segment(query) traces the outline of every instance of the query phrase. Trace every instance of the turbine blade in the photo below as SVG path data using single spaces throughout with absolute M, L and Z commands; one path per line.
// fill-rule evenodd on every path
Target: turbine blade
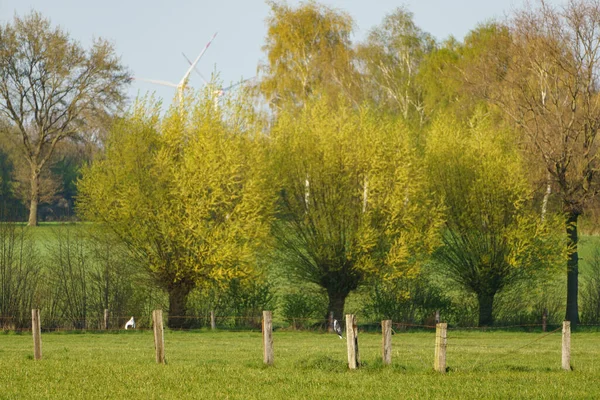
M 201 78 L 205 84 L 205 85 L 209 85 L 209 83 L 205 78 L 202 73 L 198 70 L 196 66 L 194 66 L 194 70 Z M 192 65 L 192 61 L 182 52 L 183 57 L 187 60 L 190 65 Z
M 247 82 L 248 81 L 255 79 L 255 77 L 251 77 L 253 78 L 248 78 L 241 81 L 237 83 L 231 85 L 225 88 L 220 89 L 225 92 L 235 87 L 243 84 Z
M 151 83 L 165 86 L 174 87 L 178 87 L 178 85 L 174 83 L 166 81 L 150 79 L 135 77 L 132 78 L 135 80 Z
M 201 58 L 208 48 L 216 36 L 218 32 L 216 32 L 205 46 L 204 48 L 186 72 L 179 84 L 181 86 L 185 85 L 185 83 L 187 80 L 191 72 L 195 67 L 195 66 Z

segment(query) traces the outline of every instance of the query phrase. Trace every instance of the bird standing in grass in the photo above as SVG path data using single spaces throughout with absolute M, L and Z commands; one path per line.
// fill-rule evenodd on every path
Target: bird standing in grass
M 334 330 L 338 335 L 340 339 L 343 339 L 342 332 L 343 334 L 342 329 L 339 323 L 335 318 L 334 321 Z
M 125 326 L 125 330 L 126 330 L 130 327 L 134 329 L 135 329 L 135 321 L 133 315 L 130 320 L 126 322 Z

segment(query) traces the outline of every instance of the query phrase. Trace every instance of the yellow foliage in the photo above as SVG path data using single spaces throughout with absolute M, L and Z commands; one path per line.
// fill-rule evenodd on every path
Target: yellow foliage
M 239 276 L 248 276 L 252 269 L 257 252 L 268 243 L 274 193 L 266 177 L 265 152 L 260 125 L 250 122 L 245 113 L 249 110 L 237 104 L 245 99 L 236 99 L 216 110 L 210 93 L 204 93 L 173 108 L 162 119 L 152 104 L 139 103 L 112 131 L 104 159 L 97 162 L 85 171 L 80 186 L 79 208 L 87 219 L 105 222 L 118 233 L 138 255 L 147 261 L 152 272 L 165 287 L 177 282 L 192 284 L 209 279 L 228 279 Z
M 300 112 L 286 111 L 281 112 L 271 134 L 271 141 L 279 183 L 283 191 L 277 237 L 293 272 L 305 279 L 326 287 L 330 282 L 353 289 L 357 283 L 368 277 L 414 276 L 422 263 L 439 242 L 439 229 L 441 225 L 441 210 L 427 190 L 422 169 L 409 142 L 408 129 L 398 120 L 384 116 L 369 107 L 354 107 L 341 100 L 330 102 L 324 94 L 310 98 Z

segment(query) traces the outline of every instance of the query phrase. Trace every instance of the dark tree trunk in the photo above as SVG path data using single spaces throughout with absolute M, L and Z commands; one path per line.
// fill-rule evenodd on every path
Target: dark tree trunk
M 40 177 L 38 172 L 35 170 L 33 170 L 31 176 L 31 198 L 30 202 L 29 213 L 28 226 L 37 226 L 38 205 L 39 201 L 39 190 L 40 192 L 39 181 Z
M 567 228 L 566 228 L 569 241 L 574 246 L 574 252 L 569 257 L 567 264 L 567 299 L 565 320 L 570 321 L 572 327 L 576 326 L 579 322 L 578 305 L 578 251 L 577 253 L 578 236 L 577 223 L 579 214 L 575 212 L 570 212 L 568 215 L 567 224 Z
M 495 294 L 482 293 L 477 295 L 479 307 L 479 317 L 478 326 L 489 326 L 493 325 L 493 303 Z
M 345 320 L 344 309 L 345 301 L 349 293 L 350 292 L 343 292 L 328 290 L 328 297 L 329 301 L 328 306 L 328 313 L 326 317 L 327 319 L 329 316 L 329 312 L 333 312 L 333 317 L 341 322 Z
M 169 298 L 169 312 L 167 326 L 172 329 L 181 329 L 186 327 L 189 325 L 186 317 L 187 315 L 187 299 L 192 287 L 189 285 L 181 283 L 175 283 L 170 287 L 168 292 Z
M 327 290 L 329 304 L 328 305 L 328 312 L 325 318 L 329 319 L 329 312 L 333 312 L 333 318 L 341 322 L 345 320 L 344 309 L 345 301 L 350 292 L 356 289 L 363 276 L 354 271 L 354 265 L 347 263 L 340 263 L 330 267 L 323 268 L 328 272 L 321 277 L 320 286 Z

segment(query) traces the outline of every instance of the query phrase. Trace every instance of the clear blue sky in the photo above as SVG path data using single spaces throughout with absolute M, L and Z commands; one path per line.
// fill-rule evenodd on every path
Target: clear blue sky
M 192 59 L 197 56 L 214 32 L 220 32 L 197 66 L 208 78 L 213 71 L 218 71 L 221 79 L 225 84 L 254 76 L 259 62 L 265 58 L 261 49 L 266 33 L 265 20 L 270 9 L 263 0 L 214 0 L 210 1 L 106 0 L 101 1 L 71 0 L 0 0 L 0 23 L 11 21 L 15 14 L 23 15 L 35 9 L 69 32 L 71 36 L 85 45 L 89 44 L 92 37 L 102 37 L 113 41 L 119 54 L 134 76 L 178 82 L 188 67 L 182 52 Z M 356 24 L 355 41 L 362 40 L 371 28 L 380 23 L 384 16 L 402 4 L 412 12 L 417 25 L 440 40 L 452 35 L 460 39 L 479 23 L 495 18 L 502 18 L 513 9 L 522 7 L 524 0 L 415 0 L 407 1 L 377 0 L 324 0 L 319 2 L 347 12 L 354 18 Z M 134 80 L 130 93 L 133 98 L 138 92 L 154 91 L 168 103 L 173 97 L 176 90 Z M 201 78 L 192 73 L 189 85 L 199 89 L 203 84 Z M 289 5 L 300 4 L 299 0 L 288 0 Z M 552 0 L 551 3 L 562 4 L 562 0 Z

